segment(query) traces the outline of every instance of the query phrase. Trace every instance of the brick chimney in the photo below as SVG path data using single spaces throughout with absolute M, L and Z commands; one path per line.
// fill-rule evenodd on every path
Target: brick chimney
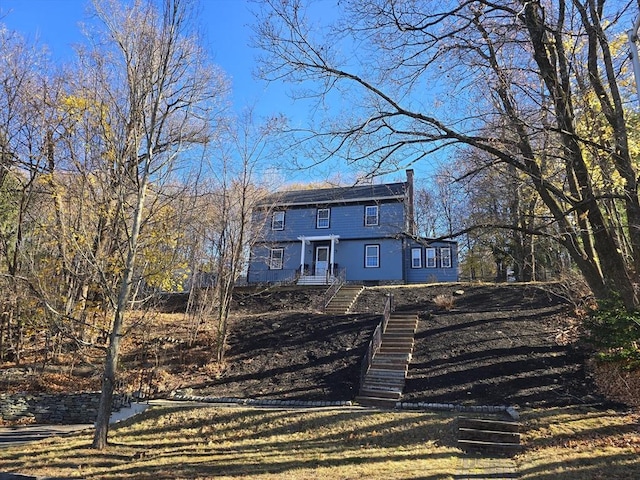
M 416 235 L 416 225 L 414 215 L 414 169 L 407 169 L 406 172 L 407 181 L 406 182 L 406 189 L 405 193 L 406 197 L 406 207 L 405 205 L 406 213 L 406 231 L 412 235 Z

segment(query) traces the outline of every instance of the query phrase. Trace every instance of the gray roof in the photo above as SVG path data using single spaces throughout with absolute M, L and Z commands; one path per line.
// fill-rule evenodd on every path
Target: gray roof
M 321 205 L 339 203 L 351 203 L 372 201 L 393 200 L 401 200 L 405 195 L 406 183 L 402 182 L 398 183 L 369 185 L 359 185 L 347 187 L 325 188 L 304 190 L 286 191 L 273 194 L 260 203 L 263 205 L 274 206 Z

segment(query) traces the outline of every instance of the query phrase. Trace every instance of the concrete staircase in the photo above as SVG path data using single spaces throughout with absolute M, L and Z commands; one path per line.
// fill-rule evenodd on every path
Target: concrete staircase
M 385 330 L 382 334 L 380 346 L 374 354 L 370 367 L 364 376 L 358 395 L 355 400 L 360 405 L 393 408 L 400 399 L 404 388 L 409 363 L 413 352 L 414 336 L 418 322 L 418 316 L 414 313 L 392 313 Z
M 469 452 L 477 452 L 485 454 L 512 455 L 519 453 L 521 451 L 520 438 L 520 423 L 517 422 L 494 419 L 459 417 L 457 422 L 458 424 L 458 446 L 463 450 Z
M 355 303 L 359 294 L 364 290 L 364 286 L 359 286 L 343 285 L 331 300 L 325 309 L 326 314 L 342 315 L 350 312 L 351 309 Z

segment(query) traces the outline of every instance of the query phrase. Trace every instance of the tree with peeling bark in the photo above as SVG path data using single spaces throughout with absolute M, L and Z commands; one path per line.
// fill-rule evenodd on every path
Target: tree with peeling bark
M 114 276 L 114 282 L 107 279 L 104 283 L 115 286 L 108 296 L 113 312 L 109 333 L 93 447 L 99 449 L 106 448 L 110 414 L 117 373 L 121 337 L 125 332 L 125 314 L 128 309 L 133 286 L 139 271 L 137 261 L 141 251 L 140 236 L 154 210 L 148 207 L 148 199 L 162 196 L 163 186 L 176 170 L 186 151 L 210 141 L 226 90 L 226 84 L 219 72 L 210 65 L 194 29 L 196 22 L 194 3 L 188 0 L 165 0 L 159 3 L 149 0 L 136 0 L 131 5 L 112 0 L 95 0 L 94 5 L 96 16 L 103 28 L 94 35 L 96 50 L 82 56 L 88 91 L 94 91 L 100 115 L 102 149 L 93 166 L 107 177 L 112 201 L 106 206 L 125 241 L 116 248 L 121 260 L 118 268 L 101 270 L 100 277 Z
M 379 169 L 416 162 L 450 145 L 461 145 L 478 151 L 526 176 L 549 214 L 558 242 L 568 253 L 597 298 L 621 297 L 627 308 L 639 308 L 640 234 L 639 164 L 631 155 L 624 90 L 627 55 L 617 55 L 611 44 L 621 37 L 637 11 L 637 4 L 598 0 L 522 1 L 340 0 L 333 9 L 335 23 L 318 27 L 308 22 L 307 3 L 300 0 L 267 0 L 262 3 L 255 41 L 265 52 L 260 73 L 267 79 L 288 79 L 303 85 L 300 94 L 322 98 L 338 94 L 350 113 L 338 116 L 305 133 L 331 155 Z M 500 124 L 499 136 L 491 134 L 493 126 Z

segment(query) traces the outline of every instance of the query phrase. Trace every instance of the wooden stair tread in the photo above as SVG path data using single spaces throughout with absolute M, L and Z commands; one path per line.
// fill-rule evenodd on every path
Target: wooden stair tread
M 393 399 L 389 399 L 370 397 L 356 397 L 355 402 L 363 406 L 372 406 L 386 408 L 394 408 L 398 402 Z
M 520 432 L 521 425 L 517 422 L 513 422 L 505 420 L 473 418 L 467 417 L 460 417 L 457 419 L 458 423 L 458 428 L 477 429 L 483 429 L 497 431 L 503 431 Z
M 466 448 L 469 449 L 487 451 L 498 451 L 516 453 L 522 451 L 522 446 L 518 443 L 491 442 L 468 440 L 458 440 L 458 446 L 464 449 Z
M 460 429 L 458 433 L 458 440 L 483 442 L 520 444 L 520 434 L 513 432 L 500 432 L 484 430 L 475 430 L 471 429 L 465 430 Z
M 363 379 L 359 394 L 355 400 L 362 404 L 395 407 L 395 401 L 400 400 L 406 381 L 406 377 L 415 342 L 415 334 L 418 324 L 418 316 L 414 313 L 404 313 L 398 314 L 392 313 L 385 326 L 378 349 L 374 354 L 368 370 Z
M 383 398 L 391 400 L 399 400 L 401 396 L 401 393 L 396 391 L 378 391 L 370 389 L 365 389 L 360 392 L 359 397 L 379 398 Z

